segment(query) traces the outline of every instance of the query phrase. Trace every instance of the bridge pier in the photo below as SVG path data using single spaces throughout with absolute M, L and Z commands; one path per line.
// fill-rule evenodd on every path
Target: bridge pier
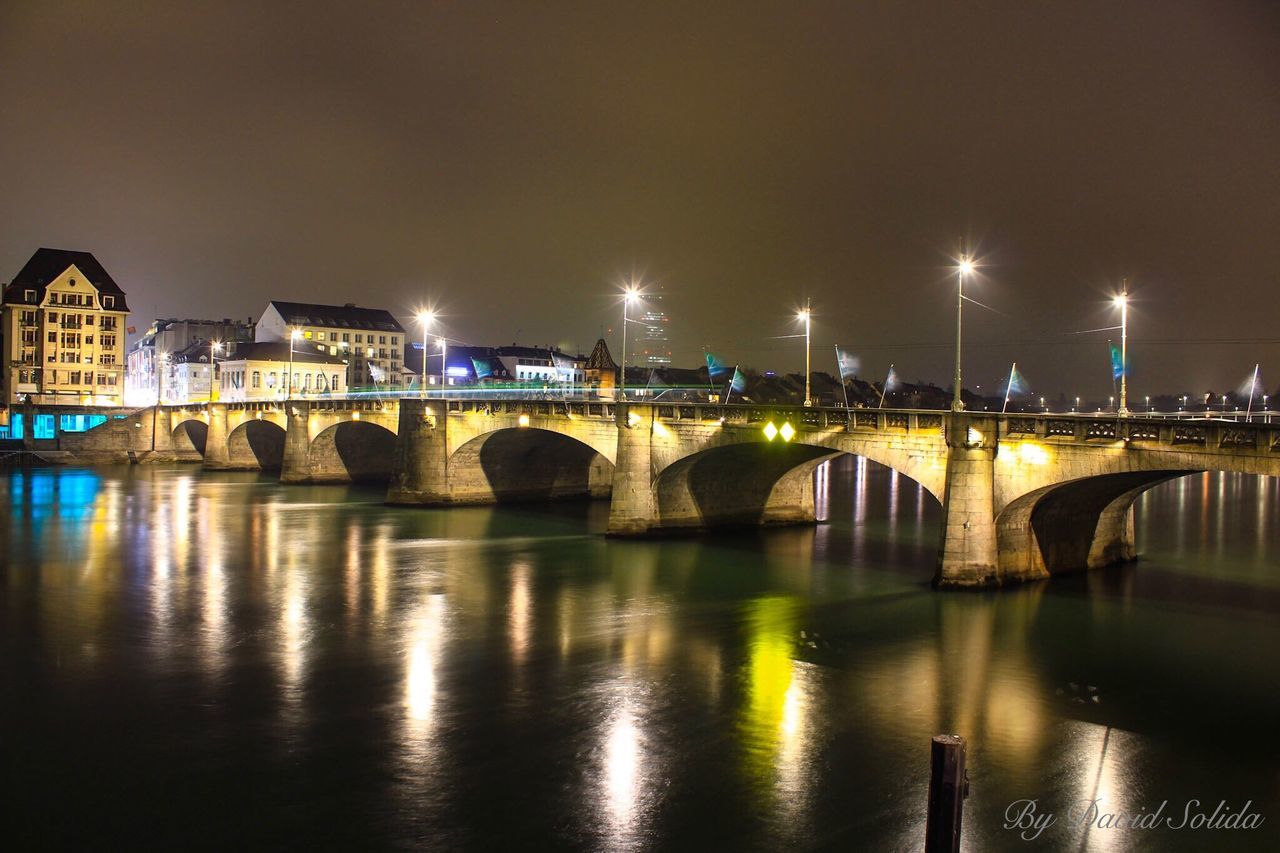
M 289 400 L 284 403 L 286 418 L 286 430 L 280 477 L 280 483 L 302 483 L 309 482 L 311 478 L 310 461 L 310 437 L 309 433 L 310 405 L 307 401 Z
M 210 403 L 207 408 L 208 422 L 208 428 L 203 459 L 203 467 L 212 470 L 224 470 L 230 467 L 230 458 L 228 444 L 228 422 L 226 406 Z
M 946 417 L 947 460 L 941 531 L 941 545 L 935 585 L 946 588 L 973 588 L 999 585 L 1001 579 L 999 568 L 1000 557 L 995 512 L 995 460 L 998 446 L 997 421 L 995 417 L 953 411 Z
M 654 407 L 619 403 L 616 408 L 615 421 L 618 433 L 617 446 L 607 533 L 611 536 L 632 536 L 644 534 L 659 526 L 658 506 L 653 486 L 652 464 L 654 420 Z
M 439 400 L 414 400 L 405 398 L 401 400 L 391 479 L 386 500 L 391 505 L 438 505 L 450 503 L 447 470 L 448 449 L 447 444 L 447 403 Z

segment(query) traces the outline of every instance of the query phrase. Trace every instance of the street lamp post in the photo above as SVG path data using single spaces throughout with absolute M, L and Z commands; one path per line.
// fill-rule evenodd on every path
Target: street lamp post
M 1127 279 L 1124 279 L 1122 287 L 1122 293 L 1116 297 L 1116 303 L 1121 307 L 1122 321 L 1121 327 L 1122 335 L 1120 384 L 1120 407 L 1118 413 L 1121 417 L 1129 414 L 1127 407 L 1127 374 L 1128 370 L 1127 353 Z
M 286 388 L 285 399 L 288 400 L 292 398 L 292 382 L 294 362 L 294 343 L 301 338 L 301 331 L 297 329 L 292 329 L 290 333 L 289 342 L 289 368 L 286 380 Z
M 628 307 L 635 301 L 639 299 L 639 290 L 633 285 L 624 291 L 623 308 L 622 351 L 622 363 L 620 369 L 619 399 L 625 403 L 626 397 L 626 366 L 627 362 L 626 349 L 629 318 L 628 313 Z
M 428 330 L 434 320 L 434 313 L 431 311 L 423 311 L 418 314 L 417 318 L 422 325 L 423 336 L 422 347 L 422 365 L 420 385 L 420 396 L 425 398 L 428 375 L 427 369 L 428 347 Z
M 445 337 L 441 336 L 438 342 L 438 346 L 441 352 L 442 365 L 441 372 L 442 391 L 447 384 L 447 341 Z M 424 365 L 425 363 L 425 353 L 424 355 Z
M 961 259 L 957 269 L 957 290 L 956 349 L 954 383 L 954 393 L 952 407 L 952 411 L 962 411 L 964 407 L 961 394 L 962 374 L 961 360 L 962 332 L 963 283 L 965 275 L 972 271 L 972 261 L 966 257 Z
M 216 358 L 215 354 L 216 350 L 221 349 L 222 345 L 221 341 L 210 340 L 210 379 L 209 402 L 212 403 L 214 399 L 214 381 L 216 377 Z
M 805 393 L 803 405 L 807 407 L 812 406 L 811 387 L 811 302 L 807 298 L 805 308 L 799 312 L 799 318 L 803 320 L 805 325 Z

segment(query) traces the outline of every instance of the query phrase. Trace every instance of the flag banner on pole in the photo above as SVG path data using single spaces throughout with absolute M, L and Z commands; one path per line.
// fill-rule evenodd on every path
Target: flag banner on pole
M 1251 395 L 1260 398 L 1264 392 L 1264 387 L 1256 368 L 1255 368 L 1237 389 L 1237 395 L 1241 397 L 1248 397 Z
M 494 372 L 492 364 L 489 359 L 481 359 L 472 357 L 471 361 L 476 374 L 477 379 L 482 379 L 491 377 Z
M 1109 341 L 1110 354 L 1112 370 L 1113 380 L 1117 380 L 1126 375 L 1126 367 L 1120 347 L 1113 342 Z
M 885 380 L 883 388 L 884 392 L 896 391 L 902 386 L 895 368 L 891 366 Z
M 855 378 L 860 368 L 860 363 L 858 357 L 847 350 L 837 346 L 836 348 L 839 372 L 841 380 L 847 380 Z
M 735 366 L 730 387 L 733 392 L 741 393 L 745 391 L 746 383 L 745 375 Z
M 1017 396 L 1026 394 L 1029 388 L 1022 374 L 1014 367 L 1011 372 L 1007 390 L 1007 396 Z
M 706 352 L 706 359 L 709 376 L 711 380 L 716 381 L 723 377 L 728 371 L 728 367 L 721 362 L 712 352 Z

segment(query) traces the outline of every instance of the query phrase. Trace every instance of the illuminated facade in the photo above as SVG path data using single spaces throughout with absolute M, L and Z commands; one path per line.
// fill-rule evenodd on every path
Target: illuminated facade
M 142 336 L 128 347 L 126 359 L 125 405 L 149 406 L 158 399 L 162 381 L 168 383 L 171 377 L 159 368 L 162 361 L 173 362 L 173 357 L 198 341 L 216 341 L 227 343 L 254 340 L 254 325 L 252 321 L 184 319 L 156 319 Z M 170 401 L 175 392 L 172 388 L 166 388 L 166 400 Z M 208 381 L 206 377 L 204 391 L 207 397 Z
M 386 310 L 359 307 L 349 303 L 343 306 L 296 303 L 272 300 L 258 322 L 255 333 L 255 341 L 288 341 L 296 330 L 299 339 L 315 344 L 319 351 L 347 362 L 345 386 L 352 389 L 383 387 L 393 391 L 402 387 L 406 333 L 398 321 Z
M 317 346 L 299 342 L 291 348 L 288 341 L 239 343 L 226 358 L 218 360 L 217 398 L 224 402 L 247 402 L 285 399 L 286 392 L 291 399 L 342 395 L 346 393 L 346 364 L 341 357 L 320 352 Z
M 87 252 L 40 248 L 4 290 L 0 310 L 0 356 L 4 360 L 0 378 L 5 404 L 21 403 L 122 406 L 125 387 L 124 328 L 128 312 L 125 295 L 93 255 Z

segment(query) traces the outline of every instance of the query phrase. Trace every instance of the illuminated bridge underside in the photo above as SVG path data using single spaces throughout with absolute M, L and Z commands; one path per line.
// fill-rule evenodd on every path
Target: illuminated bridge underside
M 915 480 L 943 504 L 937 583 L 950 587 L 993 586 L 1104 566 L 1135 558 L 1132 504 L 1146 489 L 1173 477 L 1206 470 L 1280 476 L 1280 424 L 868 410 L 774 407 L 403 399 L 383 401 L 291 401 L 286 404 L 215 404 L 187 409 L 166 407 L 113 416 L 100 428 L 61 438 L 59 448 L 88 458 L 201 459 L 207 468 L 278 470 L 283 483 L 385 481 L 389 503 L 434 506 L 582 497 L 611 498 L 609 535 L 638 536 L 722 526 L 805 523 L 815 520 L 813 471 L 825 460 L 844 453 L 866 457 Z

